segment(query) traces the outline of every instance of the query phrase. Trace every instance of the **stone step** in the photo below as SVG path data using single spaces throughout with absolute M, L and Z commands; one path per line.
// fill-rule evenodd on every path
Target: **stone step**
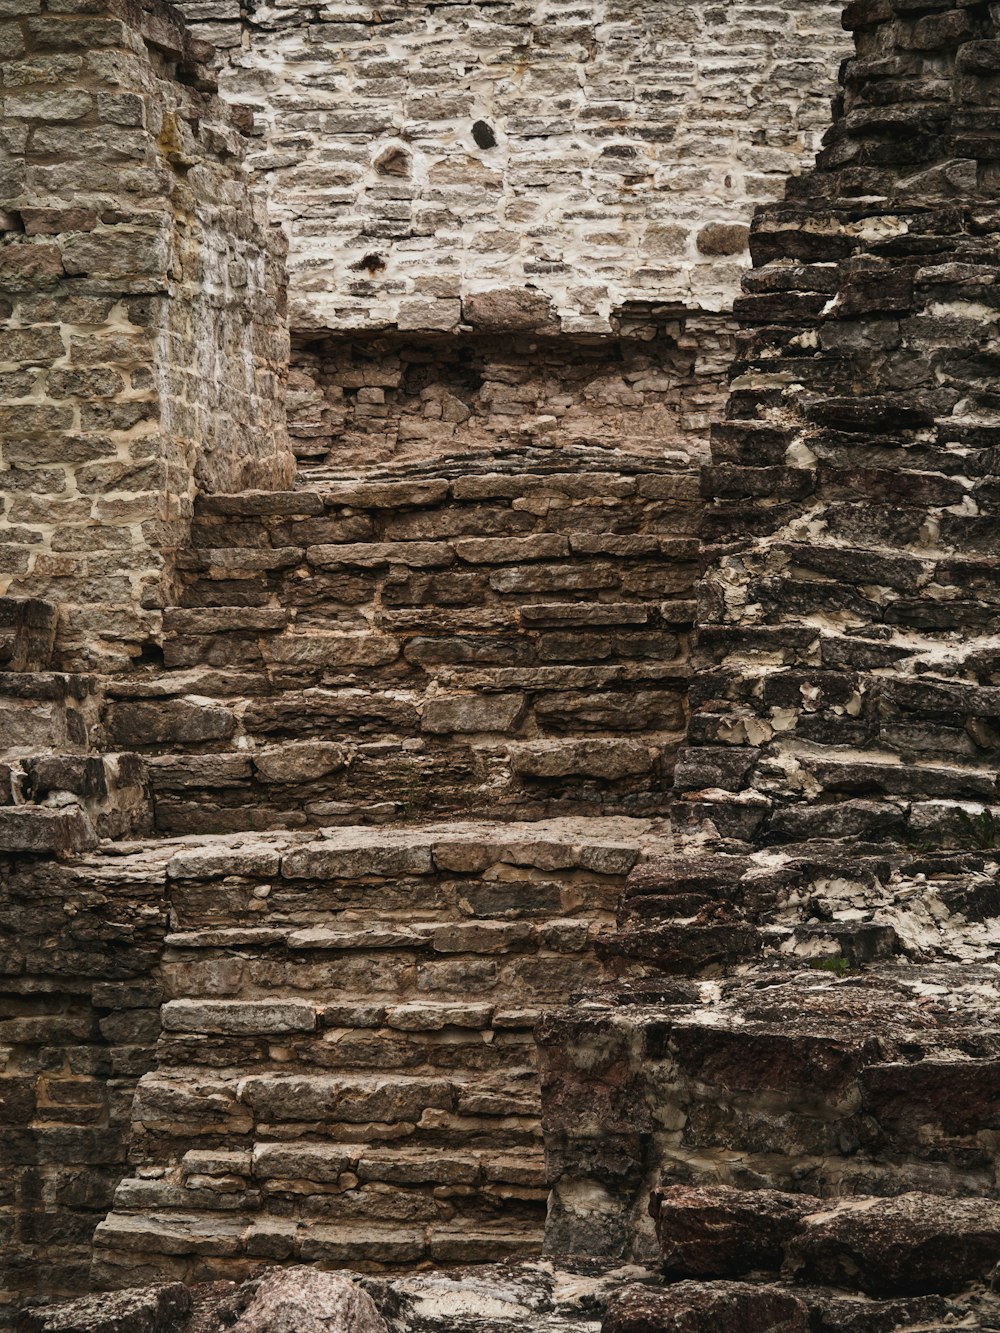
M 601 1327 L 602 1333 L 641 1333 L 682 1328 L 688 1333 L 718 1333 L 721 1328 L 766 1333 L 780 1328 L 783 1333 L 810 1333 L 816 1329 L 862 1333 L 877 1329 L 911 1333 L 943 1333 L 952 1327 L 985 1328 L 980 1318 L 982 1294 L 974 1289 L 950 1300 L 938 1295 L 877 1300 L 836 1293 L 825 1289 L 758 1280 L 750 1281 L 683 1281 L 660 1287 L 643 1281 L 612 1292 Z
M 541 1187 L 544 1183 L 544 1155 L 540 1149 L 523 1148 L 514 1153 L 453 1149 L 424 1149 L 420 1151 L 383 1145 L 324 1144 L 315 1142 L 283 1140 L 271 1143 L 259 1142 L 251 1148 L 228 1151 L 193 1150 L 185 1154 L 180 1163 L 181 1178 L 218 1181 L 234 1179 L 333 1182 L 348 1172 L 360 1180 L 406 1184 L 433 1183 L 464 1184 L 498 1183 Z
M 475 1227 L 425 1223 L 407 1227 L 396 1224 L 327 1224 L 276 1217 L 248 1221 L 192 1212 L 184 1214 L 138 1216 L 113 1214 L 98 1226 L 95 1236 L 94 1280 L 110 1286 L 135 1285 L 124 1278 L 142 1273 L 149 1265 L 162 1276 L 171 1271 L 190 1274 L 193 1280 L 230 1276 L 245 1271 L 246 1261 L 298 1262 L 373 1272 L 404 1267 L 430 1260 L 446 1264 L 536 1256 L 541 1251 L 542 1223 Z
M 301 1148 L 288 1153 L 284 1145 L 275 1145 L 280 1151 L 261 1156 L 252 1179 L 189 1174 L 179 1183 L 163 1179 L 137 1177 L 124 1180 L 115 1192 L 114 1214 L 140 1216 L 200 1213 L 221 1216 L 294 1216 L 308 1222 L 360 1222 L 395 1223 L 446 1222 L 463 1218 L 470 1223 L 495 1221 L 499 1213 L 512 1225 L 543 1219 L 547 1196 L 545 1182 L 528 1183 L 525 1169 L 516 1181 L 487 1179 L 476 1164 L 431 1157 L 424 1163 L 413 1153 L 409 1160 L 387 1161 L 360 1159 L 356 1170 L 342 1169 L 333 1175 L 337 1163 L 331 1158 L 325 1161 Z
M 855 799 L 901 803 L 950 799 L 956 807 L 972 803 L 988 805 L 996 799 L 995 778 L 987 752 L 977 752 L 965 728 L 924 726 L 921 747 L 927 749 L 935 740 L 941 749 L 954 748 L 954 763 L 937 762 L 915 752 L 909 724 L 884 725 L 876 758 L 851 751 L 831 733 L 828 749 L 814 741 L 803 745 L 791 732 L 785 736 L 769 735 L 767 726 L 741 712 L 715 718 L 714 726 L 721 735 L 729 729 L 760 739 L 756 747 L 706 746 L 681 751 L 673 774 L 679 791 L 695 791 L 708 787 L 737 792 L 753 789 L 764 797 L 778 797 L 778 786 L 771 774 L 794 763 L 799 775 L 801 801 L 778 807 L 773 827 L 783 840 L 808 837 L 810 827 L 816 823 L 815 807 Z M 807 725 L 817 725 L 815 714 Z
M 354 996 L 340 992 L 332 1003 L 321 983 L 321 998 L 184 999 L 167 1001 L 160 1012 L 163 1029 L 156 1051 L 160 1071 L 196 1065 L 212 1070 L 238 1065 L 250 1071 L 283 1061 L 293 1071 L 381 1072 L 392 1067 L 401 1073 L 492 1073 L 534 1064 L 533 1029 L 546 1004 L 563 997 L 572 978 L 558 956 L 540 960 L 541 975 L 518 968 L 509 977 L 490 975 L 487 1003 L 458 998 L 467 988 L 485 980 L 478 955 L 470 955 L 464 967 L 467 984 L 452 964 L 441 979 L 456 997 L 438 1000 L 427 997 L 434 971 L 423 969 L 421 990 L 408 998 L 408 986 L 382 985 Z M 168 988 L 178 978 L 198 981 L 200 975 L 181 964 L 165 968 Z M 286 993 L 310 983 L 298 964 L 288 969 Z M 584 987 L 593 976 L 594 964 L 590 957 L 576 973 L 576 984 Z M 281 979 L 270 964 L 268 974 L 275 985 Z M 405 970 L 410 964 L 391 961 L 391 969 Z M 219 969 L 206 968 L 206 980 Z
M 386 923 L 308 920 L 287 931 L 287 943 L 277 940 L 275 931 L 265 931 L 265 942 L 222 947 L 170 947 L 162 965 L 167 992 L 213 1030 L 237 1032 L 258 1006 L 295 994 L 315 1003 L 318 1029 L 342 1025 L 359 1003 L 368 1005 L 367 1014 L 408 1003 L 414 1008 L 399 1011 L 394 1021 L 437 1021 L 427 1003 L 462 1004 L 471 993 L 483 1005 L 516 1011 L 570 993 L 597 975 L 594 947 L 600 934 L 611 929 L 611 912 L 595 903 L 592 919 L 561 915 L 558 901 L 541 919 L 523 918 L 515 908 L 507 919 L 469 918 L 414 923 L 410 928 L 396 921 Z M 463 901 L 462 884 L 447 883 L 448 896 Z M 578 912 L 595 894 L 576 892 Z M 217 997 L 222 989 L 230 998 L 202 1003 L 199 997 Z M 522 882 L 507 903 L 520 901 L 525 886 Z M 415 896 L 395 886 L 397 902 Z M 363 886 L 362 897 L 372 900 L 372 886 Z M 218 938 L 209 922 L 208 939 Z M 495 904 L 492 884 L 485 890 Z M 527 883 L 529 902 L 535 885 Z M 308 900 L 299 910 L 310 911 Z
M 666 1275 L 673 1279 L 729 1278 L 781 1270 L 800 1283 L 824 1284 L 877 1297 L 956 1292 L 973 1282 L 989 1279 L 1000 1251 L 1000 1203 L 994 1199 L 945 1197 L 912 1191 L 893 1198 L 852 1197 L 840 1200 L 822 1200 L 807 1194 L 711 1187 L 666 1186 L 654 1190 L 651 1205 Z
M 608 602 L 572 603 L 566 596 L 573 586 L 556 569 L 547 578 L 557 596 L 514 608 L 484 606 L 480 591 L 469 585 L 466 609 L 455 596 L 441 608 L 441 591 L 425 586 L 380 604 L 386 609 L 344 610 L 322 588 L 308 589 L 321 599 L 322 610 L 300 616 L 295 624 L 267 635 L 253 632 L 223 631 L 168 639 L 164 652 L 168 665 L 180 669 L 240 667 L 266 671 L 280 689 L 333 684 L 356 687 L 360 681 L 422 684 L 430 668 L 480 663 L 497 667 L 544 666 L 554 663 L 669 662 L 681 657 L 691 625 L 690 591 L 674 603 L 663 589 L 652 589 L 644 605 L 619 596 Z
M 603 924 L 599 918 L 563 916 L 548 922 L 478 919 L 410 920 L 388 920 L 371 910 L 367 916 L 356 913 L 334 918 L 329 925 L 276 924 L 254 930 L 214 928 L 169 934 L 163 942 L 172 950 L 188 950 L 284 946 L 292 951 L 359 952 L 411 950 L 443 954 L 476 955 L 531 951 L 543 946 L 554 952 L 576 952 L 586 948 Z
M 914 963 L 966 959 L 990 962 L 1000 956 L 1000 932 L 994 923 L 1000 912 L 1000 852 L 974 847 L 977 831 L 986 842 L 992 824 L 950 806 L 947 811 L 956 839 L 964 837 L 965 847 L 882 851 L 853 842 L 800 844 L 740 855 L 679 854 L 641 864 L 629 876 L 618 913 L 620 935 L 601 938 L 599 947 L 604 956 L 641 961 L 663 971 L 689 974 L 763 954 L 798 959 L 818 968 L 841 966 L 846 973 L 902 952 Z M 827 806 L 827 828 L 837 815 Z
M 416 921 L 404 926 L 403 922 L 348 921 L 286 929 L 281 942 L 278 930 L 264 928 L 266 948 L 284 942 L 286 949 L 307 954 L 320 953 L 413 953 L 461 957 L 481 957 L 512 953 L 585 953 L 608 920 L 566 916 L 554 921 L 492 921 L 485 917 L 475 921 Z M 219 932 L 208 931 L 168 935 L 167 942 L 170 949 L 220 948 L 200 941 L 220 938 Z M 209 1008 L 196 1016 L 208 1021 L 207 1014 L 218 1013 L 217 1022 L 224 1022 L 229 1009 L 210 1007 L 236 1004 L 225 999 L 200 1002 Z M 185 978 L 192 974 L 182 961 L 168 954 L 164 969 L 168 977 L 175 971 Z M 234 936 L 247 938 L 249 932 L 236 931 Z M 248 957 L 247 949 L 239 946 L 240 957 Z M 233 1022 L 241 1021 L 233 1013 Z
M 449 498 L 463 502 L 492 498 L 517 498 L 526 484 L 578 498 L 625 494 L 656 495 L 669 477 L 688 478 L 688 465 L 657 461 L 644 453 L 631 455 L 616 451 L 612 458 L 595 467 L 581 461 L 573 471 L 553 465 L 551 457 L 539 450 L 538 457 L 527 468 L 514 459 L 503 468 L 494 466 L 483 469 L 476 459 L 462 452 L 450 460 L 437 457 L 408 469 L 406 474 L 386 479 L 382 470 L 360 477 L 355 469 L 345 473 L 329 468 L 312 473 L 307 484 L 290 491 L 242 491 L 234 493 L 209 493 L 198 496 L 196 511 L 199 515 L 256 515 L 317 514 L 326 509 L 386 509 L 433 506 Z
M 310 542 L 305 544 L 249 545 L 243 543 L 215 546 L 193 545 L 179 559 L 179 568 L 216 578 L 230 578 L 233 571 L 277 570 L 290 567 L 297 559 L 316 569 L 380 569 L 396 566 L 418 569 L 436 569 L 452 566 L 499 566 L 565 559 L 574 556 L 612 555 L 622 558 L 644 558 L 693 561 L 698 557 L 696 540 L 654 533 L 618 535 L 612 532 L 570 531 L 562 530 L 525 535 L 465 536 L 450 540 L 387 540 Z M 170 630 L 177 629 L 194 614 L 176 609 L 170 612 Z
M 453 1072 L 499 1074 L 513 1067 L 531 1065 L 535 1057 L 531 1026 L 477 1029 L 450 1026 L 432 1031 L 414 1031 L 378 1026 L 379 1005 L 369 1004 L 365 1016 L 363 1005 L 351 1006 L 351 1025 L 329 1028 L 322 1033 L 287 1037 L 281 1047 L 287 1057 L 287 1067 L 299 1072 L 313 1071 L 380 1074 L 391 1068 L 401 1073 L 424 1076 L 450 1076 Z M 230 1068 L 239 1065 L 249 1072 L 274 1064 L 275 1042 L 265 1037 L 164 1033 L 156 1046 L 157 1068 L 168 1073 L 173 1067 L 189 1068 L 196 1063 L 205 1070 Z M 368 1026 L 358 1021 L 368 1016 Z
M 212 883 L 234 876 L 300 883 L 322 881 L 369 882 L 408 876 L 429 877 L 442 873 L 478 875 L 498 867 L 519 867 L 549 872 L 587 871 L 597 875 L 623 876 L 652 851 L 673 846 L 666 821 L 619 816 L 602 818 L 565 817 L 532 822 L 442 821 L 438 823 L 380 829 L 362 827 L 328 829 L 319 834 L 303 833 L 253 834 L 166 840 L 156 846 L 166 863 L 166 879 L 175 882 Z
M 604 776 L 606 780 L 649 772 L 665 753 L 675 754 L 684 738 L 676 697 L 668 694 L 659 699 L 639 698 L 633 700 L 632 726 L 621 729 L 632 734 L 623 737 L 608 732 L 619 709 L 628 711 L 627 699 L 591 699 L 578 705 L 599 715 L 600 726 L 583 726 L 587 739 L 518 738 L 502 723 L 505 717 L 515 718 L 526 710 L 523 696 L 475 699 L 470 696 L 440 699 L 425 708 L 422 727 L 426 740 L 392 736 L 368 743 L 341 735 L 340 741 L 308 742 L 246 751 L 154 756 L 147 760 L 154 792 L 160 796 L 201 786 L 221 792 L 247 789 L 280 796 L 294 788 L 317 801 L 346 769 L 356 770 L 409 760 L 413 766 L 437 764 L 463 756 L 473 778 L 485 779 L 492 765 L 504 763 L 521 779 L 555 776 L 590 778 Z M 650 730 L 635 724 L 645 709 Z M 575 709 L 569 703 L 562 715 L 568 720 Z M 657 730 L 656 723 L 665 723 L 673 729 Z
M 454 1072 L 445 1078 L 399 1075 L 335 1074 L 290 1071 L 278 1063 L 270 1069 L 243 1077 L 233 1072 L 205 1073 L 196 1066 L 148 1074 L 139 1081 L 132 1118 L 148 1129 L 212 1134 L 223 1121 L 235 1132 L 238 1125 L 310 1125 L 320 1134 L 335 1134 L 335 1125 L 408 1124 L 417 1128 L 433 1128 L 437 1113 L 492 1116 L 532 1116 L 536 1111 L 536 1074 L 532 1067 L 508 1068 L 502 1078 Z

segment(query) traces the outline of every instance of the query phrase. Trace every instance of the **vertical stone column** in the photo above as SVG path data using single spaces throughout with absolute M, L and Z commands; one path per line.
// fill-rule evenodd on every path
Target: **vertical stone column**
M 291 474 L 283 417 L 284 334 L 283 239 L 270 227 L 243 164 L 246 119 L 217 100 L 209 67 L 212 48 L 190 39 L 177 12 L 162 4 L 12 0 L 0 21 L 0 433 L 1 444 L 0 591 L 54 601 L 61 609 L 57 648 L 62 666 L 124 665 L 159 638 L 159 612 L 170 582 L 173 550 L 184 537 L 195 490 L 286 484 Z

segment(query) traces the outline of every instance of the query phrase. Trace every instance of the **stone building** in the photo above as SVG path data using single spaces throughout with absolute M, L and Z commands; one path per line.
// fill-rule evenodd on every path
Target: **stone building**
M 225 1 L 0 0 L 0 579 L 0 1272 L 0 1324 L 29 1333 L 210 1333 L 261 1330 L 829 1333 L 997 1327 L 1000 869 L 996 359 L 1000 7 L 974 0 L 701 0 L 242 5 Z

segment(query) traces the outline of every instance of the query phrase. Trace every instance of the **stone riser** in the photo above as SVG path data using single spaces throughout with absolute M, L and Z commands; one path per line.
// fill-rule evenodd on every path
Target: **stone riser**
M 91 1279 L 102 1288 L 128 1287 L 151 1281 L 179 1280 L 191 1283 L 223 1279 L 240 1280 L 276 1263 L 305 1263 L 331 1269 L 353 1269 L 360 1272 L 397 1272 L 411 1267 L 456 1265 L 537 1257 L 541 1246 L 542 1226 L 526 1224 L 516 1230 L 459 1223 L 401 1225 L 299 1223 L 279 1219 L 255 1225 L 242 1222 L 226 1225 L 223 1221 L 201 1215 L 176 1220 L 154 1217 L 130 1225 L 131 1219 L 101 1224 Z
M 663 807 L 682 734 L 632 732 L 625 741 L 598 735 L 592 742 L 506 742 L 494 737 L 481 743 L 432 741 L 417 749 L 412 741 L 387 739 L 367 744 L 341 743 L 334 773 L 296 783 L 257 780 L 253 759 L 240 751 L 211 755 L 153 757 L 149 765 L 157 830 L 168 834 L 215 833 L 252 829 L 275 829 L 426 818 L 456 818 L 487 807 L 498 818 L 511 820 L 585 814 L 625 813 L 638 816 L 656 815 Z M 299 756 L 293 743 L 284 751 L 284 763 L 293 769 Z M 622 772 L 615 780 L 602 780 L 596 773 Z

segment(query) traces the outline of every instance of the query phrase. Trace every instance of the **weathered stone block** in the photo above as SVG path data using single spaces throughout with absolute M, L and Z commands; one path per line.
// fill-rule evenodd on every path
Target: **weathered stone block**
M 231 1034 L 274 1034 L 314 1030 L 316 1026 L 316 1009 L 314 1004 L 301 1000 L 219 1001 L 171 1000 L 162 1007 L 163 1028 L 169 1032 L 205 1032 Z
M 96 845 L 98 839 L 93 827 L 82 809 L 77 805 L 55 809 L 39 806 L 26 805 L 0 807 L 0 850 L 36 854 L 54 854 L 82 850 Z

